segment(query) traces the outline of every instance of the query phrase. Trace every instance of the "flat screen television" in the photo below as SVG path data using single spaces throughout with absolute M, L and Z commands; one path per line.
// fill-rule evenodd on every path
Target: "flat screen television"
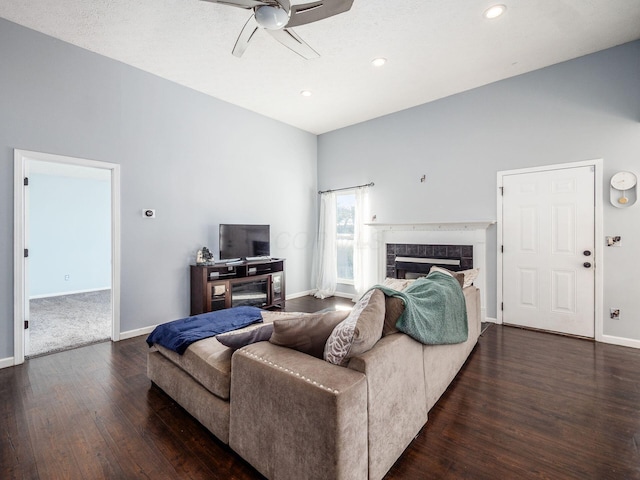
M 253 257 L 270 255 L 270 225 L 222 224 L 219 225 L 219 237 L 220 259 L 229 259 Z

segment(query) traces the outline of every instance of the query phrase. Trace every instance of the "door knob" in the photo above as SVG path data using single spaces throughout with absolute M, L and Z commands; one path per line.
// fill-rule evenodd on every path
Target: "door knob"
M 591 251 L 589 250 L 585 250 L 583 253 L 584 256 L 589 256 L 591 255 Z
M 587 262 L 586 262 L 582 265 L 586 268 L 590 268 L 591 267 L 591 263 Z

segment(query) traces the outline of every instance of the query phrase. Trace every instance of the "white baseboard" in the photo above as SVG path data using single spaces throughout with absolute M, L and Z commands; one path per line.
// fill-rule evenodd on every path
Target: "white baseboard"
M 286 295 L 286 300 L 298 298 L 306 296 L 313 294 L 314 290 L 307 290 L 309 291 L 304 291 Z
M 342 298 L 346 298 L 352 300 L 354 300 L 355 295 L 353 294 L 346 293 L 342 292 L 336 292 L 335 291 L 334 296 Z
M 147 335 L 153 331 L 157 325 L 153 325 L 146 327 L 142 328 L 123 332 L 120 333 L 120 340 L 123 340 L 136 337 L 138 336 Z
M 600 341 L 603 343 L 606 343 L 621 346 L 635 348 L 640 349 L 640 340 L 631 339 L 622 337 L 618 337 L 609 335 L 603 335 Z
M 499 321 L 495 318 L 490 317 L 486 317 L 481 321 L 486 322 L 493 323 L 497 324 L 498 322 Z
M 334 292 L 333 296 L 350 299 L 353 300 L 355 295 L 347 293 L 341 292 L 335 291 L 337 292 Z M 312 295 L 318 290 L 314 289 L 302 293 L 300 294 L 295 294 L 290 297 L 286 297 L 289 298 L 296 298 L 308 295 Z
M 6 358 L 0 359 L 0 369 L 14 366 L 14 357 L 8 357 Z
M 609 344 L 620 346 L 633 348 L 640 349 L 640 340 L 626 338 L 608 335 L 603 335 L 600 339 L 596 339 L 596 342 L 604 343 Z M 498 323 L 497 319 L 491 318 L 486 318 L 484 321 L 495 323 Z
M 47 298 L 78 294 L 83 293 L 87 293 L 108 290 L 112 289 L 109 287 L 105 287 L 103 288 L 98 288 L 88 289 L 73 291 L 62 292 L 37 295 L 33 295 L 29 297 L 30 300 L 33 299 Z

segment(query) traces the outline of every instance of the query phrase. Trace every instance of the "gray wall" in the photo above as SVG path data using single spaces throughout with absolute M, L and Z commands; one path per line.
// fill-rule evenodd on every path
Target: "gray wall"
M 0 359 L 13 356 L 13 148 L 78 157 L 120 164 L 122 180 L 122 270 L 121 331 L 135 330 L 189 314 L 189 263 L 194 261 L 196 250 L 204 245 L 217 249 L 218 223 L 271 223 L 272 255 L 286 257 L 287 291 L 293 293 L 308 290 L 312 239 L 316 221 L 316 183 L 317 137 L 313 135 L 212 98 L 138 70 L 0 19 Z M 156 208 L 156 220 L 142 219 L 142 208 Z
M 287 257 L 287 291 L 293 293 L 308 290 L 312 240 L 316 221 L 316 189 L 376 182 L 370 197 L 379 222 L 416 222 L 495 219 L 496 171 L 604 157 L 605 183 L 618 170 L 640 171 L 640 42 L 631 43 L 318 137 L 301 131 L 0 19 L 0 294 L 0 359 L 13 355 L 13 148 L 18 148 L 116 163 L 122 165 L 122 331 L 133 330 L 187 315 L 189 299 L 188 267 L 197 249 L 206 244 L 217 251 L 217 224 L 227 222 L 272 224 L 272 254 Z M 632 267 L 640 247 L 640 205 L 622 211 L 604 203 L 604 235 L 622 235 L 623 248 L 605 249 L 604 308 L 621 307 L 621 321 L 605 321 L 605 334 L 640 340 L 640 300 Z M 487 314 L 495 317 L 495 228 L 489 231 Z M 143 220 L 142 208 L 157 208 L 156 220 Z M 426 173 L 426 186 L 417 180 Z
M 604 249 L 604 334 L 640 340 L 640 298 L 635 267 L 640 249 L 640 204 L 624 210 L 609 205 L 608 181 L 615 172 L 628 169 L 640 175 L 640 41 L 621 46 L 489 85 L 437 101 L 320 136 L 318 144 L 318 188 L 376 182 L 370 193 L 372 210 L 379 223 L 496 220 L 496 171 L 600 158 L 604 158 L 604 234 L 623 236 L 623 247 Z M 496 227 L 489 229 L 488 256 L 487 316 L 496 317 Z M 620 307 L 623 317 L 616 321 L 608 320 L 609 306 Z M 418 181 L 423 173 L 428 177 L 425 185 Z
M 29 174 L 29 281 L 28 298 L 39 297 L 111 288 L 111 183 L 109 179 L 85 178 L 44 174 Z

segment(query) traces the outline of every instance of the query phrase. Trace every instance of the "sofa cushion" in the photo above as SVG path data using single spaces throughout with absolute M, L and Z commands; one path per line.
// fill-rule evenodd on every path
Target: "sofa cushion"
M 220 343 L 214 336 L 196 342 L 189 346 L 182 355 L 154 343 L 154 347 L 161 354 L 183 370 L 197 381 L 204 387 L 218 397 L 225 400 L 229 400 L 231 369 L 231 358 L 234 350 Z M 255 324 L 233 332 L 237 334 L 262 328 L 276 319 L 293 318 L 298 315 L 286 312 L 278 312 L 262 311 L 263 323 Z
M 466 270 L 458 272 L 464 275 L 464 279 L 463 288 L 469 287 L 469 286 L 473 285 L 474 282 L 478 276 L 479 272 L 479 268 L 475 268 Z
M 398 331 L 395 325 L 398 319 L 404 311 L 405 307 L 404 302 L 401 298 L 385 295 L 385 311 L 382 335 L 384 338 L 384 336 L 398 332 Z
M 465 277 L 463 273 L 459 272 L 451 271 L 447 269 L 440 267 L 436 266 L 432 266 L 430 269 L 430 273 L 433 272 L 440 272 L 450 276 L 456 279 L 462 288 L 464 287 L 464 283 Z
M 246 331 L 244 330 L 228 332 L 223 334 L 218 335 L 215 337 L 219 342 L 228 347 L 235 350 L 256 342 L 269 340 L 273 332 L 273 323 L 268 323 L 257 328 Z
M 395 290 L 402 291 L 415 281 L 415 279 L 399 278 L 394 278 L 386 277 L 382 285 L 386 287 L 391 288 Z
M 384 336 L 398 332 L 395 326 L 398 319 L 403 313 L 405 308 L 404 303 L 400 298 L 396 297 L 388 296 L 385 293 L 385 316 L 382 336 Z M 383 286 L 399 291 L 403 291 L 405 289 L 415 281 L 415 279 L 397 278 L 386 278 L 383 283 Z
M 336 326 L 327 340 L 324 351 L 324 359 L 329 362 L 340 365 L 346 365 L 351 357 L 361 354 L 372 348 L 382 335 L 385 308 L 384 293 L 378 289 L 372 289 L 367 292 L 356 304 L 348 317 Z
M 226 444 L 229 438 L 229 422 L 230 410 L 229 401 L 218 397 L 214 395 L 200 383 L 195 381 L 192 376 L 187 373 L 159 352 L 151 350 L 148 354 L 147 377 L 192 415 L 219 439 Z
M 161 354 L 187 373 L 213 394 L 222 399 L 228 399 L 230 390 L 231 358 L 233 350 L 223 345 L 213 336 L 196 342 L 189 346 L 182 355 L 156 344 L 154 346 Z
M 302 315 L 296 318 L 277 320 L 273 322 L 273 333 L 269 341 L 274 344 L 294 349 L 313 356 L 322 359 L 325 345 L 335 326 L 345 319 L 349 315 L 349 311 L 330 311 L 321 313 Z

